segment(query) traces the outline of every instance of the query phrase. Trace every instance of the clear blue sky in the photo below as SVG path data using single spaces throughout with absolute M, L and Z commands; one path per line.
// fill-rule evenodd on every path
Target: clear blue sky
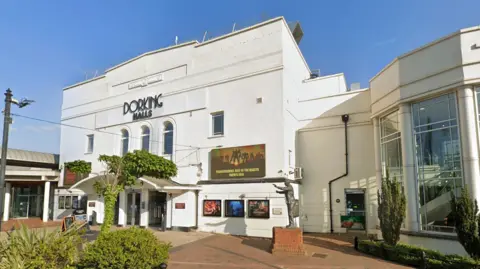
M 101 73 L 107 68 L 145 52 L 172 45 L 177 34 L 180 41 L 201 40 L 206 30 L 214 36 L 230 31 L 234 22 L 241 26 L 255 23 L 264 18 L 283 16 L 289 21 L 297 20 L 301 22 L 305 34 L 300 46 L 311 69 L 320 69 L 322 74 L 345 73 L 348 83 L 361 82 L 362 87 L 368 87 L 368 80 L 394 58 L 399 55 L 459 29 L 480 24 L 480 1 L 444 0 L 358 1 L 323 0 L 309 1 L 256 0 L 250 1 L 159 1 L 88 0 L 66 1 L 14 1 L 0 0 L 0 92 L 10 87 L 17 98 L 26 97 L 36 100 L 35 104 L 24 109 L 13 108 L 13 112 L 57 122 L 60 118 L 63 87 L 83 80 L 86 72 L 91 76 L 96 69 Z M 60 128 L 51 124 L 16 118 L 11 130 L 9 147 L 48 152 L 59 152 Z

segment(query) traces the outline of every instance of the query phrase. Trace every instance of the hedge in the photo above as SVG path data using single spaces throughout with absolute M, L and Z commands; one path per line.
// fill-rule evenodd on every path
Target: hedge
M 396 246 L 392 246 L 380 241 L 362 240 L 363 241 L 358 241 L 357 250 L 364 253 L 379 257 L 383 259 L 395 262 L 401 264 L 417 268 L 450 269 L 480 269 L 480 261 L 476 261 L 472 259 L 458 255 L 446 255 L 434 250 L 425 249 L 420 247 L 403 244 L 397 244 Z

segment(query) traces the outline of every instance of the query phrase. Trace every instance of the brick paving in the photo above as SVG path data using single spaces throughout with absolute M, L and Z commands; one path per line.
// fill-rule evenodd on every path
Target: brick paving
M 11 219 L 2 223 L 2 226 L 1 231 L 9 231 L 13 229 L 14 228 L 18 228 L 23 224 L 27 226 L 27 227 L 31 229 L 47 227 L 56 227 L 60 228 L 62 222 L 60 221 L 52 221 L 44 222 L 39 218 L 29 218 L 27 219 Z
M 290 256 L 275 256 L 268 252 L 271 243 L 270 239 L 231 236 L 223 235 L 213 235 L 188 244 L 183 245 L 172 249 L 169 262 L 168 269 L 214 268 L 257 269 L 303 269 L 326 268 L 340 268 L 357 269 L 372 268 L 391 269 L 410 268 L 395 264 L 362 254 L 354 250 L 351 242 L 347 242 L 341 238 L 343 237 L 305 234 L 304 238 L 307 255 L 302 257 Z

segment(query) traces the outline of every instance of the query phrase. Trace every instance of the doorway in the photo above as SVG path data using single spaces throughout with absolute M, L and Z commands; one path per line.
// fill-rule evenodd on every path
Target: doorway
M 349 229 L 354 230 L 365 230 L 366 224 L 365 200 L 365 189 L 345 189 L 346 213 L 347 216 L 352 223 Z
M 167 199 L 166 201 L 167 194 L 163 192 L 153 191 L 152 190 L 149 194 L 149 226 L 155 226 L 160 227 L 164 230 L 166 226 L 166 209 Z
M 141 193 L 131 192 L 127 194 L 127 225 L 139 225 L 140 223 L 140 209 L 141 197 Z
M 44 199 L 43 186 L 41 185 L 32 186 L 30 185 L 21 185 L 17 186 L 12 186 L 11 193 L 11 212 L 10 214 L 11 218 L 27 218 L 36 217 L 41 218 L 43 214 L 43 197 Z

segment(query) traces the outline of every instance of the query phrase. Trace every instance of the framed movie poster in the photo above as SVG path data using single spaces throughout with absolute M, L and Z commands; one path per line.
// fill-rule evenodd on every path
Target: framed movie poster
M 248 200 L 248 217 L 251 218 L 263 218 L 267 219 L 270 217 L 270 213 L 269 200 Z
M 245 205 L 244 200 L 225 200 L 225 217 L 244 217 L 245 215 Z
M 221 200 L 204 200 L 203 203 L 203 216 L 208 217 L 221 217 Z

